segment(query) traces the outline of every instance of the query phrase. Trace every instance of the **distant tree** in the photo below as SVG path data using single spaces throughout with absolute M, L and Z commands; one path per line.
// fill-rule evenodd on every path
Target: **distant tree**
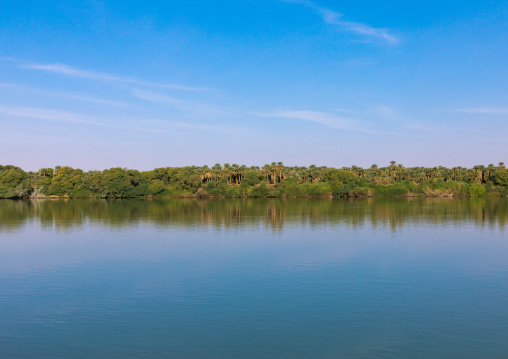
M 508 191 L 508 171 L 501 161 L 497 167 L 490 163 L 487 167 L 478 164 L 472 168 L 454 167 L 450 169 L 440 166 L 431 168 L 419 167 L 406 167 L 391 160 L 390 165 L 379 168 L 377 164 L 365 169 L 355 165 L 341 169 L 320 167 L 313 164 L 308 167 L 284 166 L 282 162 L 273 162 L 262 167 L 233 164 L 215 164 L 211 169 L 207 166 L 164 167 L 142 172 L 136 170 L 117 168 L 102 171 L 90 171 L 85 173 L 80 169 L 74 169 L 68 166 L 56 166 L 54 170 L 50 168 L 42 168 L 36 172 L 26 172 L 15 166 L 0 166 L 0 198 L 11 198 L 27 196 L 31 193 L 40 194 L 76 197 L 100 196 L 105 197 L 137 197 L 161 193 L 167 189 L 171 195 L 188 195 L 196 192 L 202 185 L 212 195 L 229 197 L 252 196 L 293 196 L 329 194 L 331 190 L 336 197 L 383 191 L 390 196 L 403 191 L 421 194 L 426 194 L 425 188 L 441 191 L 451 191 L 458 195 L 481 196 L 484 190 L 504 196 Z M 377 187 L 386 187 L 385 191 Z M 392 191 L 389 187 L 398 187 Z M 268 183 L 276 186 L 267 186 Z M 265 186 L 259 186 L 263 182 Z
M 21 168 L 9 165 L 5 166 L 0 166 L 0 198 L 20 198 L 28 195 L 32 190 L 29 183 L 29 179 L 27 174 Z
M 242 183 L 242 185 L 253 186 L 259 183 L 260 181 L 260 179 L 258 173 L 255 171 L 250 170 L 248 171 L 247 171 L 243 178 Z
M 150 182 L 150 184 L 148 186 L 148 190 L 150 193 L 150 194 L 154 195 L 158 194 L 162 192 L 167 188 L 163 181 L 161 180 L 157 180 L 157 179 Z
M 269 191 L 265 183 L 261 183 L 261 185 L 257 187 L 253 187 L 255 188 L 251 191 L 251 196 L 254 197 L 264 197 L 268 195 Z
M 196 168 L 192 166 L 185 166 L 187 167 L 178 168 L 176 172 L 175 179 L 173 183 L 177 188 L 185 190 L 194 190 L 198 188 L 201 184 L 201 177 Z
M 129 188 L 131 184 L 129 177 L 125 170 L 119 167 L 113 168 L 103 171 L 101 184 L 102 190 L 102 194 L 107 197 L 124 197 L 129 192 Z
M 81 184 L 83 179 L 83 171 L 80 169 L 73 169 L 72 167 L 66 166 L 61 167 L 57 166 L 59 170 L 55 170 L 55 174 L 51 180 L 51 183 L 47 191 L 47 194 L 52 195 L 62 196 L 67 195 Z
M 481 196 L 486 192 L 486 188 L 482 186 L 483 185 L 476 183 L 474 183 L 469 186 L 469 193 L 472 197 L 476 197 Z
M 138 170 L 129 169 L 125 171 L 128 177 L 130 184 L 126 193 L 124 193 L 123 197 L 136 197 L 145 196 L 149 194 L 148 186 L 149 184 L 148 180 L 144 177 L 141 174 Z
M 350 191 L 356 187 L 359 182 L 359 178 L 352 173 L 345 170 L 333 169 L 329 169 L 324 173 L 322 181 L 329 183 L 334 197 L 340 197 L 346 195 Z
M 199 176 L 200 175 L 194 174 L 190 176 L 189 177 L 186 181 L 187 190 L 188 189 L 194 190 L 200 187 L 201 181 Z
M 502 169 L 498 169 L 494 178 L 494 182 L 498 185 L 504 186 L 508 186 L 508 169 L 504 168 L 500 168 Z
M 90 177 L 90 183 L 89 188 L 90 190 L 99 194 L 102 194 L 103 178 L 103 173 L 99 171 L 93 171 L 93 172 Z

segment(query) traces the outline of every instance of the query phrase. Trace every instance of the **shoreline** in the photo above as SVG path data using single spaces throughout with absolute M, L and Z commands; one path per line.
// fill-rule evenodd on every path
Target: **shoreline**
M 375 195 L 369 196 L 354 196 L 334 197 L 330 195 L 310 196 L 312 195 L 296 196 L 288 196 L 284 195 L 280 196 L 251 197 L 247 196 L 230 196 L 202 196 L 198 195 L 192 196 L 151 196 L 153 195 L 134 197 L 104 197 L 90 196 L 84 197 L 62 196 L 34 196 L 11 198 L 4 198 L 2 199 L 19 200 L 51 200 L 74 199 L 140 199 L 147 200 L 170 199 L 196 199 L 200 200 L 241 199 L 341 199 L 345 200 L 356 199 L 376 199 L 397 198 L 401 199 L 405 198 L 409 199 L 418 198 L 447 198 L 452 199 L 475 198 L 508 198 L 508 196 L 497 195 L 475 196 L 445 194 L 439 195 L 411 194 L 404 195 L 390 196 Z

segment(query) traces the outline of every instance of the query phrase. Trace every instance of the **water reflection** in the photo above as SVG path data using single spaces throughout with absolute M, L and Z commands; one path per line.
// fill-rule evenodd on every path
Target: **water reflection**
M 0 201 L 0 357 L 11 358 L 327 358 L 503 358 L 508 351 L 508 261 L 508 243 L 503 232 L 508 219 L 508 198 L 490 199 L 402 199 L 350 201 L 332 200 L 74 200 Z
M 266 227 L 278 231 L 291 224 L 317 226 L 321 225 L 376 226 L 388 226 L 395 230 L 411 223 L 448 224 L 473 223 L 477 226 L 499 227 L 503 231 L 508 221 L 508 198 L 446 199 L 426 198 L 424 199 L 376 199 L 354 200 L 312 200 L 308 199 L 282 200 L 231 199 L 219 200 L 188 200 L 182 199 L 160 200 L 89 200 L 83 199 L 61 200 L 34 200 L 26 201 L 0 200 L 0 231 L 6 232 L 18 230 L 28 223 L 35 221 L 43 228 L 54 228 L 59 229 L 78 228 L 89 222 L 114 227 L 122 227 L 130 225 L 150 224 L 160 226 L 172 226 L 189 227 L 204 226 L 222 228 L 247 227 Z

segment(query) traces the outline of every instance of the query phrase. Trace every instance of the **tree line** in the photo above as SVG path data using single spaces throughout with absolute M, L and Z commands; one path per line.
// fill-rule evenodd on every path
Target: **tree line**
M 67 166 L 59 166 L 26 172 L 18 167 L 10 165 L 0 165 L 0 198 L 47 197 L 51 196 L 81 198 L 95 197 L 106 198 L 131 198 L 151 196 L 160 197 L 228 197 L 232 198 L 251 197 L 354 197 L 377 196 L 391 197 L 402 196 L 508 196 L 508 171 L 502 161 L 497 165 L 446 168 L 441 166 L 429 168 L 423 167 L 406 167 L 393 161 L 388 166 L 380 167 L 376 165 L 366 168 L 356 166 L 336 168 L 312 165 L 308 167 L 286 166 L 281 162 L 273 162 L 262 167 L 231 164 L 208 166 L 163 167 L 147 171 L 141 171 L 117 167 L 99 171 L 85 171 Z

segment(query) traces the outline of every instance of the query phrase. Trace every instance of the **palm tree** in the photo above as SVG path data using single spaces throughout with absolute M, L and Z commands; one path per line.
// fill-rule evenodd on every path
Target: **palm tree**
M 221 174 L 222 170 L 222 166 L 218 163 L 216 163 L 212 168 L 211 170 L 216 181 L 219 181 L 220 179 Z
M 246 173 L 248 169 L 247 166 L 243 165 L 241 165 L 238 170 L 239 178 L 239 182 L 240 184 L 243 179 L 244 174 Z
M 227 183 L 230 184 L 231 184 L 231 166 L 229 163 L 225 163 L 222 170 L 222 178 L 227 178 Z
M 268 181 L 271 183 L 270 177 L 271 173 L 271 166 L 267 164 L 265 164 L 262 169 L 262 173 L 263 173 L 267 180 Z
M 239 170 L 240 166 L 237 164 L 233 164 L 231 167 L 231 182 L 233 182 L 233 178 L 235 183 L 235 184 L 239 184 Z
M 198 169 L 199 173 L 200 171 L 201 182 L 205 183 L 210 181 L 213 180 L 213 174 L 211 169 L 206 165 L 205 165 Z

